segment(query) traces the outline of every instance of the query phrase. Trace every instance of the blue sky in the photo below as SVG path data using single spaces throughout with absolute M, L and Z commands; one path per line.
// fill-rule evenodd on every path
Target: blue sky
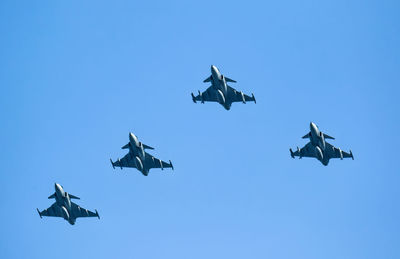
M 0 237 L 0 258 L 137 258 L 352 258 L 400 258 L 399 236 L 400 228 L 398 151 L 400 126 L 399 119 L 400 22 L 398 1 L 249 1 L 238 3 L 227 1 L 0 1 L 0 75 L 1 157 L 2 161 L 0 197 L 2 230 Z M 234 104 L 229 112 L 216 104 L 193 104 L 189 93 L 208 87 L 201 81 L 209 76 L 211 64 L 218 66 L 223 74 L 238 81 L 233 87 L 256 96 L 257 104 Z M 331 144 L 354 152 L 355 160 L 332 160 L 327 168 L 314 159 L 291 160 L 288 149 L 307 144 L 301 137 L 307 133 L 310 120 L 316 122 L 322 131 L 337 138 Z M 152 170 L 147 178 L 135 170 L 113 170 L 108 159 L 123 157 L 130 130 L 145 143 L 156 148 L 152 154 L 174 163 L 175 171 Z M 61 219 L 39 218 L 35 208 L 45 209 L 52 204 L 47 198 L 54 190 L 54 182 L 62 183 L 66 191 L 81 197 L 79 205 L 99 212 L 102 219 L 79 219 L 74 227 Z

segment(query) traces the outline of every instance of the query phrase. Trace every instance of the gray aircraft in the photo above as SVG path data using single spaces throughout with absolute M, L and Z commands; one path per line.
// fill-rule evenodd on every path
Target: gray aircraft
M 198 94 L 196 97 L 192 92 L 191 94 L 193 102 L 201 101 L 201 103 L 208 102 L 217 102 L 221 104 L 226 110 L 230 110 L 230 108 L 233 102 L 241 102 L 245 103 L 248 101 L 254 101 L 256 104 L 256 100 L 253 93 L 251 97 L 247 95 L 240 91 L 240 92 L 226 84 L 229 82 L 236 83 L 236 81 L 224 76 L 220 72 L 217 67 L 212 65 L 211 68 L 211 76 L 204 80 L 203 82 L 211 82 L 211 86 L 207 90 L 202 93 L 198 90 Z
M 146 145 L 139 141 L 137 137 L 133 133 L 129 133 L 129 143 L 122 147 L 122 149 L 129 149 L 129 153 L 122 158 L 114 162 L 110 159 L 111 162 L 114 169 L 117 167 L 123 168 L 124 167 L 129 167 L 138 169 L 143 175 L 147 176 L 151 168 L 161 168 L 162 170 L 165 168 L 170 168 L 174 169 L 171 161 L 167 163 L 145 152 L 145 149 L 149 149 L 153 150 L 154 148 Z
M 306 144 L 303 148 L 299 149 L 297 146 L 297 151 L 293 152 L 290 148 L 291 157 L 294 158 L 297 156 L 300 158 L 305 157 L 313 157 L 318 159 L 323 165 L 327 166 L 331 158 L 338 158 L 342 159 L 351 157 L 354 161 L 354 158 L 352 152 L 348 153 L 343 151 L 339 148 L 337 148 L 324 140 L 329 139 L 335 139 L 328 135 L 323 133 L 318 129 L 317 125 L 312 122 L 310 124 L 310 132 L 303 137 L 303 139 L 309 138 L 310 142 Z
M 49 196 L 48 199 L 53 199 L 57 200 L 47 209 L 46 209 L 41 212 L 37 209 L 40 217 L 44 216 L 57 217 L 61 217 L 68 221 L 71 225 L 75 224 L 77 218 L 82 217 L 97 217 L 100 219 L 98 212 L 95 209 L 95 213 L 83 208 L 76 204 L 70 201 L 73 199 L 80 199 L 79 197 L 75 196 L 64 191 L 62 186 L 55 182 L 55 193 Z

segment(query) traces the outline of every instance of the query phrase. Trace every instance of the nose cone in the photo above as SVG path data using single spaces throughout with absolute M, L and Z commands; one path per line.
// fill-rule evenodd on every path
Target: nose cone
M 311 122 L 310 123 L 310 130 L 316 132 L 318 128 L 317 127 L 315 123 Z
M 62 192 L 62 188 L 60 184 L 56 183 L 55 184 L 55 188 L 56 192 Z
M 217 73 L 218 70 L 216 66 L 212 65 L 211 66 L 211 72 L 214 73 L 212 72 Z
M 130 132 L 129 135 L 129 140 L 132 141 L 136 142 L 137 138 L 134 134 Z

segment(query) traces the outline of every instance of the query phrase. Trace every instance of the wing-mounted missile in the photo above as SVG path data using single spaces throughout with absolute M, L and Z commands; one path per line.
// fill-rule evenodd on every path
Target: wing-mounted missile
M 173 171 L 174 169 L 173 165 L 171 161 L 172 160 L 169 160 L 171 168 L 172 168 Z
M 343 159 L 343 153 L 341 149 L 339 148 L 338 147 L 339 156 L 342 161 Z
M 297 147 L 297 151 L 299 155 L 299 159 L 303 158 L 302 157 L 299 147 Z
M 244 104 L 246 103 L 245 98 L 245 97 L 242 91 L 240 93 L 243 105 Z
M 96 215 L 98 218 L 99 220 L 100 218 L 100 217 L 97 210 L 95 210 L 96 214 Z
M 42 217 L 42 216 L 39 210 L 38 209 L 37 207 L 37 211 L 40 217 L 41 219 Z
M 254 94 L 252 92 L 252 97 L 255 104 L 256 104 L 256 100 Z
M 163 171 L 164 169 L 161 159 L 158 159 L 160 164 L 160 167 Z
M 119 158 L 118 157 L 118 162 L 120 166 L 121 171 L 123 168 L 121 164 L 121 162 Z
M 290 147 L 290 154 L 293 159 L 295 158 L 294 153 Z
M 195 97 L 193 93 L 191 93 L 192 99 L 193 102 L 196 103 L 197 103 Z
M 198 91 L 201 101 L 202 104 L 204 104 L 204 99 L 202 93 L 199 91 Z
M 110 157 L 110 161 L 112 165 L 113 169 L 115 169 L 114 163 L 113 162 L 111 158 Z
M 353 161 L 354 159 L 354 157 L 352 151 L 350 149 L 350 155 L 352 159 Z

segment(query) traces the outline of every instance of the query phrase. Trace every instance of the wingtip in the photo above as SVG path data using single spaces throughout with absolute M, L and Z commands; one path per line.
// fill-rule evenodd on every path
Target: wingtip
M 350 149 L 350 154 L 353 161 L 354 159 L 354 157 L 352 151 Z
M 38 208 L 37 207 L 37 211 L 40 217 L 41 219 L 42 217 L 42 216 Z
M 171 161 L 172 160 L 169 160 L 171 168 L 172 168 L 173 171 L 174 169 L 174 167 Z
M 291 148 L 290 149 L 290 154 L 293 159 L 295 158 L 294 155 L 294 154 Z
M 111 158 L 110 157 L 110 161 L 112 165 L 113 169 L 115 169 L 114 163 L 113 162 Z
M 96 211 L 96 215 L 98 218 L 99 220 L 100 218 L 99 214 L 97 210 L 94 211 Z
M 252 92 L 252 97 L 253 99 L 255 104 L 256 104 L 256 100 L 254 94 Z

